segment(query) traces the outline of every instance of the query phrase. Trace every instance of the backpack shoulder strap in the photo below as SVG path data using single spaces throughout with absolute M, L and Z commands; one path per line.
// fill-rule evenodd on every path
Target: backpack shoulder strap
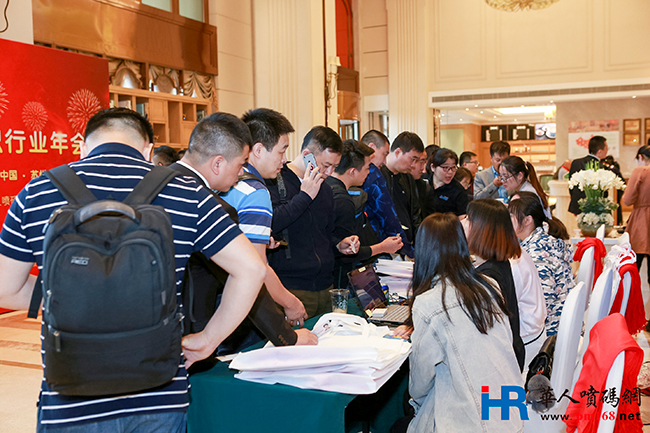
M 282 204 L 286 204 L 287 202 L 287 192 L 285 183 L 282 175 L 281 172 L 277 174 L 277 181 L 278 189 L 280 197 L 280 203 Z
M 158 166 L 154 166 L 136 186 L 132 192 L 126 197 L 123 203 L 128 205 L 145 204 L 150 204 L 173 178 L 178 174 L 178 172 L 168 167 Z
M 67 165 L 61 165 L 43 173 L 54 185 L 71 205 L 85 205 L 98 200 L 72 168 Z
M 241 176 L 238 176 L 238 181 L 253 180 L 258 180 L 259 182 L 259 178 L 253 174 L 248 172 L 244 172 Z

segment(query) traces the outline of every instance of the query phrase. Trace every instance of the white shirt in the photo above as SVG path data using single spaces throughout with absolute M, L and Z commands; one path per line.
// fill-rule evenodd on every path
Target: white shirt
M 526 251 L 522 249 L 520 259 L 510 259 L 515 288 L 518 304 L 520 323 L 520 335 L 525 343 L 538 336 L 544 328 L 546 317 L 546 305 L 540 278 L 532 258 Z

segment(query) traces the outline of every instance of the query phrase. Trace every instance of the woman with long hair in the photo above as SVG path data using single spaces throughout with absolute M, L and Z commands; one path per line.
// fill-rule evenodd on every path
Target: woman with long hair
M 526 191 L 535 193 L 539 198 L 548 219 L 552 218 L 548 202 L 548 196 L 543 189 L 532 164 L 517 156 L 509 156 L 502 161 L 499 167 L 500 178 L 510 197 L 519 191 Z
M 512 270 L 509 259 L 518 259 L 521 255 L 521 249 L 511 224 L 508 212 L 505 206 L 498 201 L 491 199 L 480 199 L 470 202 L 467 211 L 467 218 L 463 221 L 470 251 L 476 258 L 475 266 L 479 272 L 495 280 L 498 284 L 507 306 L 509 313 L 509 320 L 513 336 L 513 347 L 520 369 L 523 370 L 525 358 L 525 349 L 520 332 L 520 325 L 519 308 Z
M 464 215 L 469 201 L 465 189 L 454 177 L 458 168 L 458 157 L 455 152 L 449 149 L 441 148 L 427 160 L 427 165 L 426 169 L 429 174 L 429 181 L 433 191 L 430 195 L 429 201 L 431 206 L 435 211 L 440 213 L 451 212 L 459 216 Z
M 509 308 L 512 312 L 516 306 L 510 304 L 516 301 L 519 317 L 519 332 L 525 348 L 526 360 L 523 367 L 526 367 L 539 350 L 545 339 L 545 328 L 546 310 L 542 287 L 534 262 L 528 253 L 520 247 L 506 207 L 496 200 L 482 199 L 468 205 L 468 241 L 470 250 L 477 258 L 478 270 L 495 279 L 503 289 L 507 289 L 510 283 L 508 264 L 510 268 L 516 296 L 513 300 L 512 295 L 505 297 Z
M 628 206 L 634 206 L 628 221 L 626 229 L 630 236 L 630 241 L 632 248 L 637 255 L 637 266 L 640 270 L 644 258 L 648 258 L 648 280 L 650 283 L 650 189 L 648 186 L 650 183 L 650 145 L 644 145 L 637 151 L 636 161 L 638 166 L 633 170 L 622 198 L 623 203 Z
M 516 411 L 511 411 L 509 420 L 502 420 L 497 415 L 482 421 L 480 401 L 483 388 L 487 386 L 492 390 L 500 390 L 502 385 L 522 385 L 522 379 L 511 345 L 511 334 L 506 316 L 507 307 L 494 281 L 479 274 L 472 264 L 463 229 L 457 217 L 452 214 L 434 213 L 422 222 L 416 238 L 416 255 L 412 283 L 413 292 L 411 317 L 414 328 L 410 361 L 409 390 L 416 415 L 409 425 L 408 433 L 423 433 L 465 431 L 472 432 L 520 432 L 524 426 Z
M 511 201 L 508 208 L 515 231 L 523 249 L 529 253 L 534 262 L 541 280 L 547 309 L 546 330 L 548 336 L 556 334 L 563 305 L 569 291 L 575 284 L 571 267 L 573 252 L 571 245 L 566 242 L 568 235 L 566 228 L 559 220 L 547 218 L 537 195 L 529 192 L 518 192 Z

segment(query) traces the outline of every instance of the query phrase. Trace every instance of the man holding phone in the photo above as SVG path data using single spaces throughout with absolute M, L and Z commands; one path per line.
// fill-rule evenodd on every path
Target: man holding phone
M 268 252 L 268 260 L 285 287 L 302 301 L 310 318 L 331 310 L 329 290 L 333 286 L 334 248 L 343 254 L 354 254 L 359 249 L 359 241 L 357 235 L 342 239 L 337 239 L 334 234 L 334 202 L 331 187 L 323 185 L 323 180 L 333 173 L 341 158 L 342 142 L 338 134 L 330 128 L 323 126 L 316 126 L 310 130 L 304 139 L 300 157 L 284 165 L 276 179 L 267 179 L 266 183 L 270 193 L 273 207 L 272 232 L 275 239 L 286 241 L 287 245 L 282 245 Z

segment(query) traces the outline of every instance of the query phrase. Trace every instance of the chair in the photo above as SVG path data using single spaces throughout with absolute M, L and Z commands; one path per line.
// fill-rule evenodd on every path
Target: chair
M 608 315 L 611 307 L 613 279 L 613 269 L 606 263 L 602 273 L 597 280 L 590 299 L 589 307 L 585 324 L 584 335 L 578 357 L 578 361 L 573 376 L 573 385 L 578 380 L 582 367 L 582 359 L 589 342 L 589 334 L 595 323 Z
M 625 353 L 623 350 L 616 358 L 608 374 L 606 382 L 605 389 L 615 388 L 618 396 L 621 396 L 623 392 L 622 387 L 622 382 L 625 364 Z M 609 403 L 604 402 L 601 409 L 600 417 L 600 421 L 598 426 L 597 433 L 613 433 L 617 416 L 618 403 L 615 407 Z M 615 415 L 613 420 L 608 416 L 603 417 L 603 413 L 613 412 Z
M 591 289 L 592 289 L 594 281 L 595 270 L 595 266 L 594 253 L 595 255 L 594 247 L 589 247 L 584 253 L 580 262 L 580 263 L 576 280 L 577 283 L 582 282 L 584 283 L 587 291 L 585 310 L 587 307 L 589 302 Z
M 597 229 L 596 238 L 597 238 L 604 242 L 605 234 L 605 225 L 603 224 Z
M 624 232 L 618 239 L 616 245 L 625 247 L 630 248 L 631 248 L 630 240 L 628 232 Z
M 567 389 L 570 396 L 573 389 L 573 375 L 576 363 L 584 313 L 585 300 L 587 289 L 584 283 L 580 281 L 569 293 L 564 304 L 560 320 L 554 354 L 553 369 L 550 380 L 556 399 Z M 536 412 L 529 410 L 529 421 L 524 421 L 524 432 L 537 433 L 541 432 L 550 433 L 557 433 L 566 431 L 566 426 L 562 421 L 542 420 Z M 568 399 L 562 399 L 557 405 L 549 410 L 548 414 L 565 414 L 568 404 Z

